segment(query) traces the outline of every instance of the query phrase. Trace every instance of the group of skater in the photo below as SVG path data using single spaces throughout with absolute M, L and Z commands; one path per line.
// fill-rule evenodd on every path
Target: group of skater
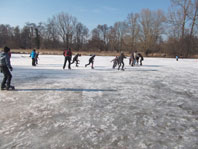
M 69 48 L 65 50 L 64 49 L 63 56 L 65 57 L 63 67 L 64 70 L 67 63 L 68 61 L 68 69 L 71 69 L 71 64 L 75 63 L 77 68 L 79 63 L 80 62 L 78 58 L 80 56 L 82 55 L 78 53 L 73 57 L 73 60 L 72 58 L 72 52 L 70 48 Z M 94 59 L 96 55 L 94 54 L 89 56 L 91 56 L 89 59 L 89 60 L 88 64 L 85 64 L 85 68 L 86 67 L 91 64 L 91 68 L 94 69 Z
M 0 70 L 2 74 L 3 72 L 4 77 L 1 84 L 1 90 L 6 90 L 15 89 L 15 87 L 11 85 L 11 82 L 12 76 L 11 72 L 13 69 L 10 62 L 11 55 L 10 48 L 9 48 L 6 46 L 3 51 L 3 52 L 0 53 Z M 64 59 L 63 69 L 65 69 L 67 63 L 68 61 L 68 69 L 71 69 L 71 64 L 74 64 L 74 62 L 77 68 L 80 62 L 78 58 L 82 55 L 78 53 L 72 58 L 72 52 L 70 48 L 67 49 L 65 49 L 63 53 Z M 113 62 L 113 67 L 111 68 L 115 69 L 118 65 L 118 70 L 124 70 L 124 59 L 127 58 L 122 51 L 120 55 L 115 57 L 111 62 Z M 134 66 L 137 64 L 138 64 L 142 65 L 142 62 L 144 59 L 141 53 L 137 53 L 137 51 L 133 52 L 132 52 L 130 57 L 129 60 L 129 65 Z M 32 57 L 32 66 L 36 66 L 38 63 L 39 52 L 36 52 L 36 50 L 34 48 L 30 54 L 31 59 Z M 94 59 L 96 55 L 95 54 L 91 54 L 88 63 L 84 65 L 86 67 L 91 64 L 91 68 L 94 69 Z
M 137 51 L 133 52 L 132 52 L 130 57 L 129 58 L 129 65 L 134 66 L 137 64 L 138 65 L 139 63 L 141 67 L 142 66 L 142 62 L 144 59 L 141 53 L 137 53 Z M 117 66 L 118 66 L 118 70 L 120 70 L 120 68 L 121 67 L 121 69 L 122 70 L 124 70 L 124 59 L 127 58 L 124 54 L 125 53 L 121 52 L 120 56 L 116 56 L 111 62 L 113 62 L 113 67 L 111 68 L 115 69 L 116 67 Z M 121 66 L 121 65 L 122 65 L 122 67 Z
M 79 62 L 80 62 L 78 58 L 78 57 L 82 55 L 78 53 L 73 57 L 73 60 L 72 57 L 72 52 L 70 48 L 64 50 L 63 55 L 65 57 L 63 67 L 64 70 L 68 61 L 68 69 L 71 69 L 71 64 L 76 63 L 76 67 L 78 67 Z M 142 62 L 144 59 L 141 53 L 139 53 L 136 51 L 134 52 L 132 52 L 130 57 L 129 60 L 129 65 L 133 66 L 140 64 L 140 66 L 142 66 Z M 118 70 L 124 70 L 124 59 L 127 58 L 124 54 L 125 53 L 121 52 L 120 56 L 116 56 L 111 62 L 113 62 L 113 67 L 111 68 L 115 69 L 118 65 Z M 94 59 L 96 55 L 94 54 L 90 55 L 90 56 L 88 64 L 85 64 L 85 68 L 86 67 L 91 64 L 91 68 L 94 69 Z

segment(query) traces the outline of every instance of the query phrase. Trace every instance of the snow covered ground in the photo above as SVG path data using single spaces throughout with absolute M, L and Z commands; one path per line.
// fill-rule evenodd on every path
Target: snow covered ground
M 63 56 L 40 55 L 39 66 L 32 67 L 29 55 L 13 55 L 11 60 L 14 67 L 12 84 L 16 87 L 17 91 L 0 91 L 0 148 L 3 149 L 11 148 L 40 149 L 58 148 L 69 149 L 81 148 L 86 149 L 96 148 L 109 149 L 198 149 L 198 60 L 192 59 L 179 59 L 179 60 L 163 58 L 145 58 L 142 67 L 138 66 L 132 67 L 128 66 L 128 59 L 125 59 L 126 71 L 113 70 L 111 61 L 114 57 L 102 57 L 96 56 L 95 61 L 95 68 L 93 71 L 89 65 L 86 69 L 84 66 L 88 61 L 89 57 L 85 56 L 80 57 L 80 67 L 77 68 L 72 64 L 72 70 L 62 69 L 64 59 Z M 4 75 L 0 73 L 0 81 Z

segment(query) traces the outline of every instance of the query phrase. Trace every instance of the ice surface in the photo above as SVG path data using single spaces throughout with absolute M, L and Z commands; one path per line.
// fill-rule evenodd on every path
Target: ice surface
M 95 68 L 93 71 L 89 66 L 85 68 L 84 66 L 88 61 L 89 57 L 85 56 L 80 57 L 80 64 L 78 68 L 72 65 L 72 70 L 62 69 L 64 59 L 63 56 L 40 55 L 39 65 L 35 67 L 31 67 L 31 60 L 28 55 L 13 55 L 11 59 L 14 70 L 12 84 L 16 86 L 17 91 L 0 91 L 0 149 L 12 148 L 39 149 L 59 148 L 68 149 L 82 148 L 87 149 L 95 148 L 110 149 L 198 149 L 198 60 L 194 59 L 179 59 L 179 60 L 164 58 L 145 58 L 142 67 L 138 66 L 132 67 L 128 66 L 128 59 L 125 59 L 125 71 L 113 70 L 111 61 L 114 57 L 95 57 Z M 0 73 L 0 80 L 4 76 Z

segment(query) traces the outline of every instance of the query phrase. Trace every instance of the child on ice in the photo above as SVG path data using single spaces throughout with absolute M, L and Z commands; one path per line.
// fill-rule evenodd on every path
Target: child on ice
M 96 55 L 92 55 L 89 60 L 89 63 L 84 66 L 86 67 L 91 64 L 92 64 L 91 67 L 93 69 L 94 69 L 93 65 L 94 63 L 94 59 Z
M 71 63 L 72 65 L 75 61 L 76 63 L 76 67 L 78 67 L 79 62 L 78 57 L 82 55 L 78 53 L 74 56 L 72 63 Z
M 117 56 L 112 60 L 110 61 L 113 62 L 113 67 L 111 68 L 115 69 L 115 68 L 118 64 L 119 63 L 118 60 L 118 56 Z

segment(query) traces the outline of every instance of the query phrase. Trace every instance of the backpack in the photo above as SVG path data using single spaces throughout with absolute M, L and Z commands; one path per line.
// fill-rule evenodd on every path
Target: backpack
M 71 52 L 69 50 L 65 50 L 64 55 L 65 56 L 71 56 Z
M 67 54 L 65 55 L 70 56 L 70 52 L 71 51 L 67 50 Z

